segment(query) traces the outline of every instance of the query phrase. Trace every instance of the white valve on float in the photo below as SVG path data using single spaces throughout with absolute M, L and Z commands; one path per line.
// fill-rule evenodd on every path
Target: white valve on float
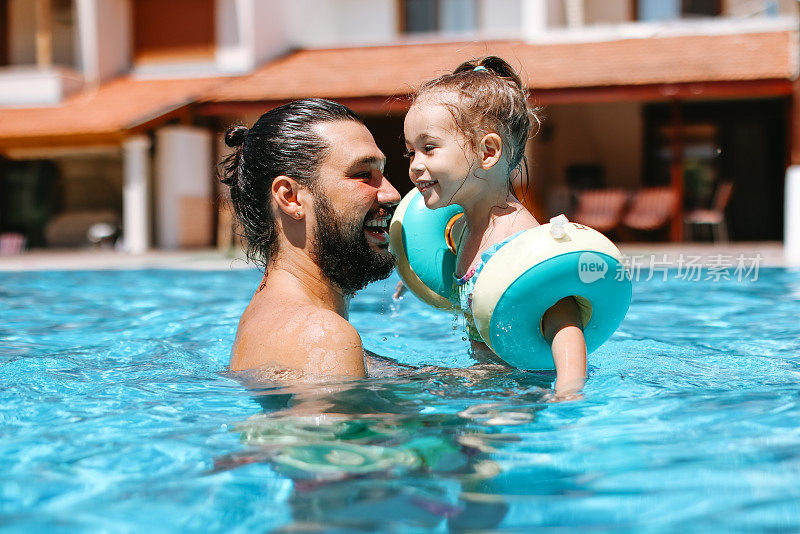
M 563 214 L 557 216 L 550 219 L 550 233 L 554 239 L 563 239 L 566 234 L 565 224 L 569 222 L 567 217 Z

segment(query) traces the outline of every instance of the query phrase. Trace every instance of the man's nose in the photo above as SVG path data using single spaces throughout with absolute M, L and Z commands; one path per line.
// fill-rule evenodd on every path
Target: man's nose
M 396 189 L 385 176 L 382 176 L 381 186 L 379 188 L 377 198 L 379 204 L 393 206 L 399 203 L 401 199 L 399 192 Z

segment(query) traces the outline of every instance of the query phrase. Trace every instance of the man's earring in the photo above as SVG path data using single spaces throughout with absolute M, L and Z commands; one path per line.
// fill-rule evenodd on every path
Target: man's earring
M 300 217 L 301 213 L 299 210 L 296 212 L 296 216 L 299 217 Z

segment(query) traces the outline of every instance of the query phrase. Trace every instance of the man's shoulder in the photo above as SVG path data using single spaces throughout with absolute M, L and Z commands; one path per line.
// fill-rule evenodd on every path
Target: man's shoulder
M 269 332 L 279 333 L 307 329 L 309 325 L 316 324 L 326 325 L 334 330 L 357 336 L 357 331 L 347 320 L 332 310 L 306 303 L 293 303 L 289 305 L 277 307 L 266 310 L 257 309 L 243 315 L 240 327 L 250 333 L 261 334 Z
M 273 365 L 302 369 L 317 367 L 316 360 L 335 358 L 337 367 L 342 367 L 342 374 L 351 374 L 348 369 L 363 359 L 363 349 L 358 332 L 347 320 L 331 310 L 308 304 L 298 304 L 258 313 L 245 314 L 239 326 L 231 366 L 242 369 Z

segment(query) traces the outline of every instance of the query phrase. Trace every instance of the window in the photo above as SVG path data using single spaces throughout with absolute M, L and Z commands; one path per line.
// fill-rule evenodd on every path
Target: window
M 52 13 L 51 26 L 53 63 L 59 65 L 73 66 L 77 64 L 74 45 L 75 39 L 75 28 L 73 4 L 73 0 L 53 0 L 51 5 Z
M 0 65 L 38 65 L 45 68 L 55 64 L 73 68 L 77 66 L 75 43 L 76 32 L 73 9 L 74 0 L 0 0 Z
M 671 20 L 683 18 L 713 17 L 721 14 L 721 4 L 720 0 L 637 0 L 636 5 L 637 19 L 641 21 L 656 21 Z
M 721 14 L 720 0 L 682 0 L 682 17 L 713 17 Z
M 474 31 L 477 27 L 477 11 L 476 0 L 402 0 L 402 8 L 403 32 L 408 33 L 430 33 L 434 32 L 455 33 L 468 33 Z
M 146 60 L 200 60 L 213 58 L 215 47 L 214 14 L 214 0 L 134 0 L 134 55 L 137 61 Z

